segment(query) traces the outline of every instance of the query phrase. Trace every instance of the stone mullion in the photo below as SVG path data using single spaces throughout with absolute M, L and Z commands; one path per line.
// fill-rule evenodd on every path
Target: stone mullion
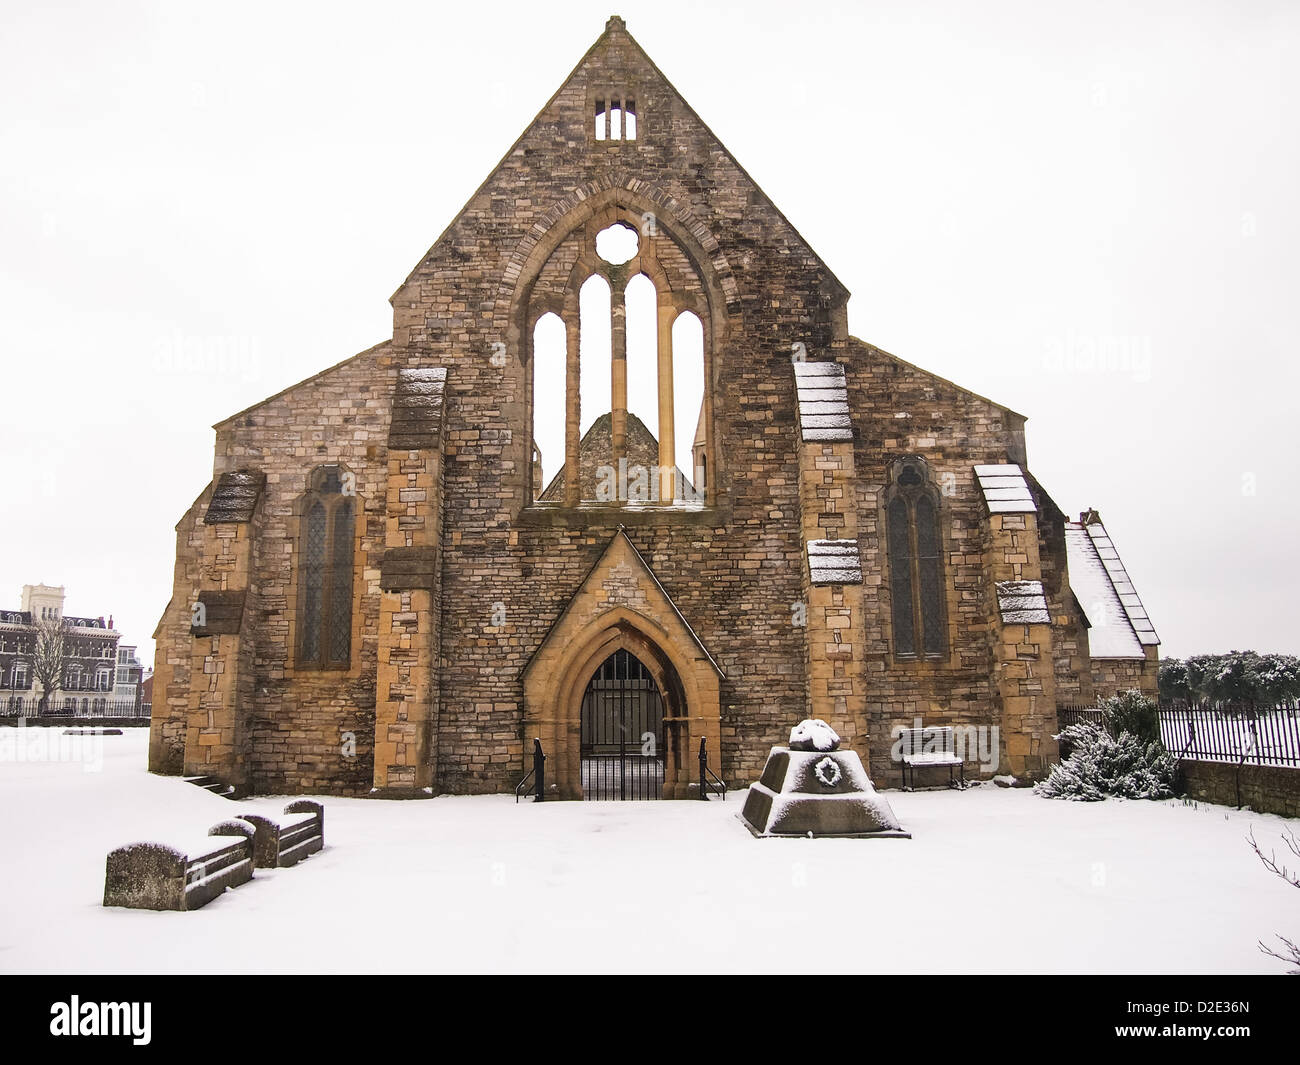
M 615 470 L 620 470 L 622 461 L 626 456 L 627 390 L 627 370 L 625 281 L 620 279 L 611 283 L 611 460 Z
M 676 482 L 673 473 L 675 465 L 675 416 L 672 327 L 676 312 L 669 292 L 660 290 L 657 296 L 657 345 L 660 499 L 669 502 L 675 499 Z
M 566 327 L 566 411 L 565 434 L 565 506 L 577 506 L 581 499 L 580 448 L 580 318 L 577 288 L 571 290 L 565 302 L 563 319 Z

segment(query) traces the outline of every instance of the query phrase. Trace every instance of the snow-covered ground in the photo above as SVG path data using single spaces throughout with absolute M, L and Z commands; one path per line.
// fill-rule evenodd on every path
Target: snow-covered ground
M 326 798 L 326 849 L 294 869 L 266 872 L 194 913 L 158 913 L 101 907 L 105 854 L 115 846 L 135 839 L 187 840 L 242 809 L 278 812 L 285 797 L 234 803 L 145 770 L 146 731 L 93 740 L 79 752 L 96 771 L 87 772 L 80 761 L 15 761 L 14 740 L 29 744 L 33 730 L 0 730 L 0 852 L 4 858 L 0 972 L 378 972 L 397 971 L 814 973 L 819 972 L 1281 972 L 1283 966 L 1258 952 L 1255 941 L 1280 933 L 1300 937 L 1300 893 L 1264 870 L 1244 839 L 1251 825 L 1262 845 L 1281 850 L 1281 828 L 1298 822 L 1217 807 L 1145 802 L 1069 803 L 987 785 L 961 792 L 887 793 L 913 840 L 755 840 L 736 819 L 744 792 L 720 802 L 518 804 L 509 796 L 451 797 L 408 803 Z

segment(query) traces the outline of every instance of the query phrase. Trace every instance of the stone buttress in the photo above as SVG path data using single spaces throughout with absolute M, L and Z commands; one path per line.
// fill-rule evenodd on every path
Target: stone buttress
M 834 362 L 797 362 L 793 363 L 798 405 L 799 506 L 806 562 L 802 573 L 805 610 L 793 620 L 804 623 L 808 701 L 805 716 L 827 720 L 849 746 L 865 749 L 867 741 L 861 560 L 859 552 L 855 465 L 844 366 Z
M 1052 622 L 1043 584 L 1036 507 L 1021 467 L 1015 464 L 977 465 L 973 471 L 985 500 L 988 518 L 984 563 L 990 597 L 989 610 L 995 696 L 1000 705 L 1000 772 L 1029 777 L 1042 775 L 1058 755 L 1054 734 L 1057 730 Z
M 198 585 L 191 589 L 190 683 L 183 772 L 188 776 L 211 776 L 234 788 L 237 795 L 249 788 L 243 715 L 252 704 L 253 670 L 253 637 L 257 595 L 250 583 L 254 546 L 258 535 L 265 475 L 241 469 L 219 476 L 201 525 L 195 528 L 198 551 Z
M 436 785 L 436 725 L 441 604 L 442 448 L 443 405 L 446 375 L 445 368 L 411 368 L 398 371 L 389 441 L 384 553 L 382 562 L 376 702 L 373 794 L 382 798 L 431 795 Z

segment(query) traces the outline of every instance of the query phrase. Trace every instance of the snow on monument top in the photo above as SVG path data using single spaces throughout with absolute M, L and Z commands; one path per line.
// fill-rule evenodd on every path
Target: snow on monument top
M 838 748 L 841 737 L 822 719 L 804 719 L 790 731 L 789 749 L 799 751 L 832 751 Z

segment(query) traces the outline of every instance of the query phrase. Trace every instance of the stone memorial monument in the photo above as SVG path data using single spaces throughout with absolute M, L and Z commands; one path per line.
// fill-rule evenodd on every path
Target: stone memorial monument
M 856 751 L 839 749 L 840 738 L 824 720 L 806 718 L 791 730 L 788 746 L 771 748 L 760 780 L 749 788 L 740 818 L 756 837 L 910 837 L 899 822 L 887 801 L 875 791 Z

